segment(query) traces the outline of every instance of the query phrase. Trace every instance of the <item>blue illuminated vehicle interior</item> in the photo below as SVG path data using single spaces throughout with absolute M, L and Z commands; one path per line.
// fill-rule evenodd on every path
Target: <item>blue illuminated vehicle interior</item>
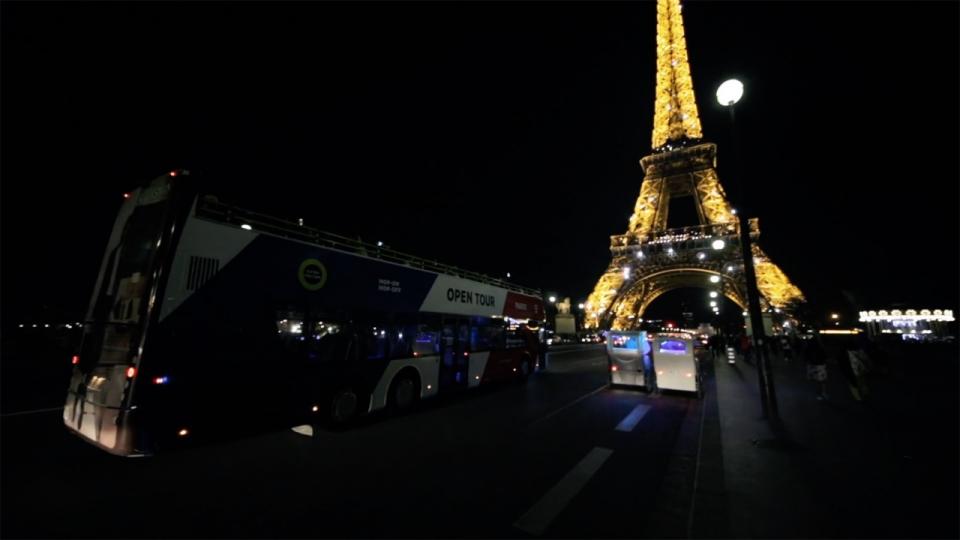
M 659 352 L 665 354 L 673 354 L 677 355 L 686 353 L 686 347 L 684 341 L 676 340 L 667 340 L 660 343 Z
M 637 349 L 637 345 L 636 336 L 628 336 L 613 334 L 611 337 L 612 348 L 633 349 Z

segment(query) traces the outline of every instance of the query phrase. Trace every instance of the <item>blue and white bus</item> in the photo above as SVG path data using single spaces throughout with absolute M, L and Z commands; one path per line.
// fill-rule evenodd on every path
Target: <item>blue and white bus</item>
M 63 414 L 65 426 L 108 452 L 125 456 L 149 454 L 184 441 L 229 421 L 250 422 L 293 414 L 345 423 L 360 414 L 385 408 L 406 409 L 421 399 L 498 380 L 523 380 L 541 364 L 544 307 L 540 292 L 496 279 L 227 205 L 200 194 L 189 172 L 176 170 L 157 178 L 126 195 L 111 233 L 84 323 L 83 338 L 74 365 Z

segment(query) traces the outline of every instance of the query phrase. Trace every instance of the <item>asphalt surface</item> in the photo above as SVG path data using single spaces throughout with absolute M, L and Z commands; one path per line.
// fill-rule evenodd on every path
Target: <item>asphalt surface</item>
M 702 401 L 686 395 L 650 396 L 643 392 L 607 388 L 607 365 L 602 345 L 557 347 L 551 354 L 548 370 L 532 375 L 526 384 L 500 384 L 446 399 L 431 400 L 404 416 L 374 416 L 345 431 L 282 428 L 147 458 L 119 458 L 103 452 L 70 434 L 62 425 L 60 407 L 64 390 L 46 388 L 23 398 L 30 408 L 18 409 L 12 398 L 5 399 L 2 420 L 2 536 L 9 537 L 610 537 L 685 536 Z M 36 394 L 58 396 L 42 404 Z

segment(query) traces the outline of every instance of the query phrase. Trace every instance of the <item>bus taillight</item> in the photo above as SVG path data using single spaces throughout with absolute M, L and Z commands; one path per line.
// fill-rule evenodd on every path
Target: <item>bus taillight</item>
M 618 371 L 618 367 L 616 365 L 612 365 L 611 367 L 611 371 L 614 372 Z
M 129 366 L 127 370 L 126 371 L 126 377 L 130 379 L 132 379 L 136 374 L 137 369 L 133 366 Z
M 79 356 L 77 355 L 73 355 L 71 360 L 71 364 L 73 365 L 77 365 L 79 362 Z

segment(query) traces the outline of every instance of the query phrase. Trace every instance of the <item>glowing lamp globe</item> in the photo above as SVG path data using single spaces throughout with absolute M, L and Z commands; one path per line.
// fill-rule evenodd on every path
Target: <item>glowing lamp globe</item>
M 716 94 L 719 103 L 724 106 L 729 106 L 738 102 L 743 94 L 743 84 L 739 81 L 735 79 L 730 79 L 721 84 L 718 88 Z

